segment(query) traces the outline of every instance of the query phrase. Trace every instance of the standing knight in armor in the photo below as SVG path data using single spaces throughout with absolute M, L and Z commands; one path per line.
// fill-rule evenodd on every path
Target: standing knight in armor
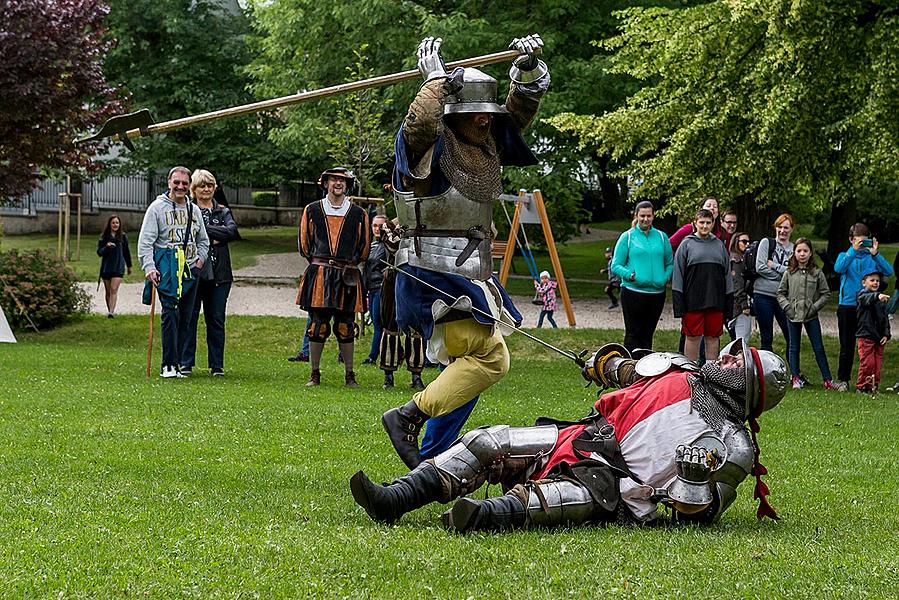
M 757 416 L 780 403 L 790 378 L 784 361 L 774 353 L 750 347 L 744 339 L 737 339 L 722 350 L 718 360 L 698 368 L 681 354 L 654 353 L 635 360 L 622 345 L 604 345 L 586 364 L 584 376 L 605 386 L 621 386 L 618 390 L 600 397 L 594 407 L 599 413 L 573 423 L 540 419 L 534 427 L 493 426 L 469 431 L 454 446 L 387 485 L 374 485 L 361 470 L 349 480 L 354 499 L 376 521 L 391 524 L 407 512 L 434 501 L 447 502 L 474 491 L 485 482 L 501 483 L 506 494 L 484 500 L 462 497 L 443 516 L 443 525 L 461 532 L 591 523 L 649 523 L 658 520 L 660 503 L 671 508 L 676 521 L 714 522 L 735 500 L 737 487 L 750 474 L 756 476 L 755 497 L 760 500 L 757 517 L 778 517 L 766 499 L 769 490 L 760 478 L 766 471 L 759 461 Z
M 428 339 L 427 358 L 447 366 L 434 381 L 404 405 L 386 412 L 381 420 L 396 451 L 407 466 L 414 469 L 421 461 L 417 435 L 428 418 L 449 415 L 506 375 L 510 359 L 498 322 L 516 326 L 522 317 L 492 273 L 493 203 L 502 192 L 501 166 L 525 166 L 538 163 L 519 132 L 530 123 L 551 80 L 545 64 L 536 57 L 542 50 L 542 41 L 537 34 L 514 40 L 509 47 L 520 51 L 509 73 L 512 81 L 505 105 L 496 104 L 498 81 L 474 68 L 459 68 L 447 74 L 440 52 L 441 38 L 424 38 L 418 49 L 418 68 L 426 80 L 410 107 L 395 140 L 396 162 L 393 185 L 401 241 L 396 257 L 396 267 L 420 280 L 398 273 L 396 283 L 396 309 L 398 326 L 405 332 Z M 441 420 L 441 426 L 460 430 L 470 411 L 460 411 L 459 418 Z

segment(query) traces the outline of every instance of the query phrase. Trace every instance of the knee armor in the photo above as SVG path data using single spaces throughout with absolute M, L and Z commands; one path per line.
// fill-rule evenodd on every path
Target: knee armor
M 545 480 L 538 482 L 530 482 L 524 486 L 524 490 L 528 492 L 526 507 L 527 515 L 526 526 L 550 526 L 574 524 L 581 524 L 596 519 L 603 514 L 600 506 L 593 498 L 585 486 L 575 481 L 561 480 Z
M 467 433 L 453 447 L 433 458 L 434 464 L 450 485 L 452 498 L 475 490 L 488 480 L 492 483 L 503 483 L 506 488 L 523 481 L 537 469 L 541 462 L 555 447 L 558 436 L 557 426 L 513 427 L 502 425 L 477 429 Z

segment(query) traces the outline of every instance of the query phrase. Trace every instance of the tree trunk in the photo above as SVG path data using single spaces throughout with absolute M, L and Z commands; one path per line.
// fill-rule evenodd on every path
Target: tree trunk
M 856 199 L 854 195 L 851 195 L 840 203 L 838 199 L 832 200 L 830 226 L 828 232 L 827 254 L 832 264 L 836 259 L 839 253 L 845 250 L 849 246 L 848 239 L 850 226 L 857 222 L 857 212 Z
M 738 220 L 737 231 L 747 232 L 752 240 L 757 240 L 763 237 L 770 237 L 774 235 L 774 220 L 783 212 L 782 208 L 776 205 L 759 206 L 758 199 L 755 194 L 747 194 L 735 198 L 732 204 L 732 209 L 736 212 Z

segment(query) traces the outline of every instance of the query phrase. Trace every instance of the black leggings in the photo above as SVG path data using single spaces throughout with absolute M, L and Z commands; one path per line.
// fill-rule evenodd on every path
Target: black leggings
M 856 337 L 857 319 L 855 306 L 839 305 L 837 310 L 838 328 L 840 347 L 837 378 L 841 381 L 848 382 L 851 380 L 851 375 L 856 353 Z
M 652 349 L 654 334 L 664 307 L 666 296 L 666 292 L 654 293 L 648 293 L 636 292 L 625 287 L 621 287 L 620 303 L 625 324 L 625 335 L 623 344 L 630 352 L 637 348 Z

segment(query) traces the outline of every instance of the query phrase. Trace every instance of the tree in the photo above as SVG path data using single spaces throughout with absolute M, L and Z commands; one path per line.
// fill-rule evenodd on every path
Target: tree
M 353 168 L 362 196 L 379 196 L 383 193 L 379 181 L 389 180 L 385 167 L 393 155 L 392 136 L 384 131 L 383 112 L 393 104 L 391 100 L 383 97 L 382 89 L 365 89 L 331 99 L 337 110 L 336 119 L 330 126 L 323 129 L 321 133 L 328 143 L 328 153 L 336 164 Z M 366 65 L 367 59 L 364 54 L 369 45 L 363 44 L 359 50 L 354 50 L 355 62 L 346 68 L 348 81 L 356 81 L 374 77 L 372 69 Z
M 548 172 L 553 174 L 554 187 L 582 195 L 583 180 L 598 179 L 610 202 L 617 203 L 620 184 L 610 176 L 615 164 L 593 150 L 579 151 L 574 137 L 546 124 L 541 120 L 564 111 L 592 114 L 616 108 L 637 85 L 633 78 L 603 71 L 609 52 L 588 42 L 596 36 L 613 35 L 619 24 L 611 15 L 613 9 L 634 4 L 625 0 L 608 0 L 586 3 L 574 0 L 540 0 L 524 3 L 441 1 L 348 0 L 340 3 L 298 2 L 258 2 L 254 8 L 256 36 L 252 43 L 258 55 L 251 68 L 254 93 L 260 98 L 279 96 L 301 89 L 314 89 L 343 81 L 346 65 L 354 63 L 353 50 L 367 43 L 366 54 L 375 73 L 384 74 L 415 67 L 415 49 L 424 35 L 444 37 L 443 53 L 447 61 L 503 50 L 513 37 L 539 32 L 546 43 L 546 58 L 554 80 L 534 124 L 524 133 L 540 157 L 542 166 L 527 170 L 511 169 L 505 174 L 508 189 L 539 183 Z M 311 102 L 284 110 L 286 128 L 272 132 L 274 141 L 283 146 L 299 147 L 304 159 L 311 165 L 327 154 L 327 141 L 317 133 L 331 126 L 335 118 L 334 106 Z M 392 138 L 418 85 L 409 83 L 385 88 L 383 94 L 393 105 L 385 107 L 381 121 L 384 134 Z M 558 220 L 561 240 L 575 231 L 579 213 L 578 203 L 560 202 Z M 508 81 L 508 63 L 482 68 L 505 85 Z M 675 4 L 674 0 L 657 0 L 651 4 Z M 555 199 L 547 193 L 550 213 Z
M 95 143 L 76 146 L 73 140 L 120 110 L 115 89 L 104 79 L 101 62 L 110 45 L 104 38 L 104 20 L 108 10 L 103 0 L 4 0 L 0 5 L 0 89 L 2 109 L 0 113 L 0 198 L 19 197 L 28 193 L 36 184 L 38 170 L 91 168 L 90 158 L 101 148 Z
M 214 0 L 110 0 L 109 29 L 116 42 L 107 59 L 105 69 L 109 78 L 131 93 L 131 109 L 148 108 L 157 122 L 189 116 L 251 102 L 256 100 L 247 89 L 249 81 L 244 69 L 252 57 L 245 38 L 251 27 L 246 15 L 230 13 Z M 268 129 L 279 124 L 269 113 L 221 120 L 198 126 L 193 126 L 135 141 L 136 151 L 122 155 L 120 169 L 131 172 L 166 170 L 176 164 L 208 169 L 230 184 L 267 184 L 289 178 L 290 149 L 277 147 L 268 140 Z
M 584 147 L 610 152 L 615 160 L 632 160 L 623 172 L 640 181 L 637 197 L 668 199 L 668 210 L 687 211 L 706 193 L 753 207 L 779 204 L 808 216 L 829 207 L 849 202 L 862 187 L 876 187 L 899 176 L 899 11 L 892 2 L 873 0 L 828 0 L 817 2 L 720 0 L 686 8 L 635 8 L 620 12 L 623 33 L 601 44 L 614 52 L 612 71 L 639 79 L 647 85 L 629 97 L 625 106 L 601 115 L 562 114 L 551 120 L 560 130 L 575 133 Z M 846 237 L 840 222 L 839 240 Z

